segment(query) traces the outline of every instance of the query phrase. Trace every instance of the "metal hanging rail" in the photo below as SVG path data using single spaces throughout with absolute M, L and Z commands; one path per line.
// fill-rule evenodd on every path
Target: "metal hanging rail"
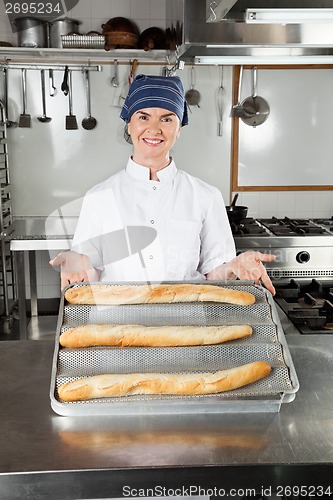
M 64 71 L 66 67 L 70 67 L 71 71 L 98 71 L 98 72 L 102 71 L 102 65 L 88 65 L 84 64 L 80 65 L 74 64 L 76 65 L 71 65 L 70 63 L 66 64 L 47 64 L 23 63 L 25 64 L 8 62 L 6 63 L 0 63 L 0 68 L 20 69 L 35 70 L 42 70 L 49 69 L 57 71 Z

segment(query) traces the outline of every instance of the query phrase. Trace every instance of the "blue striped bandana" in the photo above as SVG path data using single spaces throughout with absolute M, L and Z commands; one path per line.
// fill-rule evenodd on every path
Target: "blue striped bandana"
M 179 77 L 175 76 L 168 77 L 158 76 L 149 76 L 140 74 L 134 80 L 130 87 L 129 92 L 125 100 L 120 116 L 124 121 L 128 123 L 131 117 L 136 111 L 147 108 L 160 108 L 168 110 L 174 113 L 178 116 L 182 126 L 188 125 L 188 114 L 183 85 Z

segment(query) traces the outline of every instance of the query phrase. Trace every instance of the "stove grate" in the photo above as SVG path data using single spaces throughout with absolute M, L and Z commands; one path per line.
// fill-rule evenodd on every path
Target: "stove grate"
M 303 334 L 333 333 L 333 280 L 322 280 L 312 279 L 309 283 L 308 281 L 298 282 L 292 279 L 287 283 L 276 283 L 276 295 L 275 300 L 291 321 L 297 328 Z

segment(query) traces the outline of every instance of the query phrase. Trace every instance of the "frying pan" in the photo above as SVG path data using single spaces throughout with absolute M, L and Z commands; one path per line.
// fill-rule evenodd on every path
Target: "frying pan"
M 255 127 L 264 123 L 267 119 L 270 113 L 270 108 L 266 100 L 262 97 L 257 95 L 257 67 L 252 67 L 252 96 L 247 97 L 242 103 L 241 106 L 244 113 L 240 117 L 245 124 Z
M 244 206 L 236 206 L 236 202 L 238 198 L 238 194 L 235 194 L 230 206 L 226 206 L 227 215 L 230 223 L 234 223 L 239 224 L 241 220 L 246 218 L 247 216 L 248 211 L 248 207 Z

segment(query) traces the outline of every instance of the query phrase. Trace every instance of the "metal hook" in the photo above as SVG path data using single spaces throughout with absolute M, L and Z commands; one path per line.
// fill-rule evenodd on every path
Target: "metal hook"
M 215 13 L 214 7 L 215 9 L 217 6 L 217 2 L 215 1 L 211 2 L 210 3 L 209 8 L 211 12 L 214 17 L 213 18 L 213 22 L 216 21 L 217 17 Z

